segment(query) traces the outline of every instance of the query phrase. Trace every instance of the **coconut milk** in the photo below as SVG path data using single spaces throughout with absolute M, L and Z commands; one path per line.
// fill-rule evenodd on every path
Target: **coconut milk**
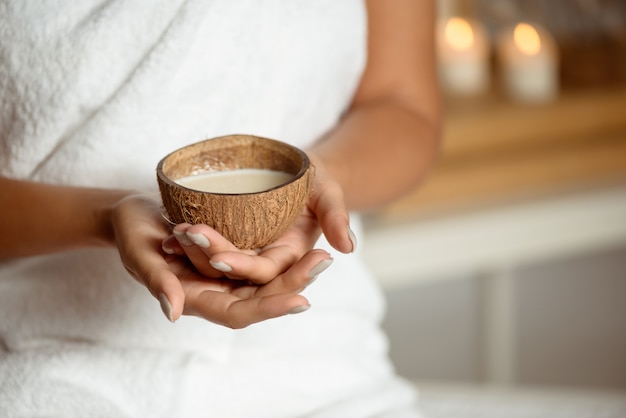
M 242 169 L 220 171 L 195 175 L 182 178 L 176 181 L 179 185 L 192 189 L 206 192 L 236 194 L 261 192 L 275 187 L 285 183 L 292 179 L 293 175 L 288 173 L 266 169 L 258 169 L 248 168 Z

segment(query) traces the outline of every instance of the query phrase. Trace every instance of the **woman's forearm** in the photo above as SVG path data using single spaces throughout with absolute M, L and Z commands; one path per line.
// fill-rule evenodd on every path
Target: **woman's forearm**
M 0 208 L 0 259 L 35 255 L 56 252 L 78 247 L 111 245 L 113 241 L 110 219 L 111 208 L 128 192 L 49 185 L 0 177 L 0 194 L 3 204 Z
M 441 118 L 441 103 L 436 74 L 434 39 L 435 2 L 431 0 L 396 0 L 389 2 L 382 0 L 368 0 L 368 48 L 367 65 L 349 111 L 336 128 L 309 150 L 342 185 L 347 205 L 351 209 L 361 210 L 376 207 L 398 197 L 417 185 L 427 172 L 438 154 Z
M 439 145 L 439 127 L 437 121 L 431 121 L 400 105 L 383 101 L 379 103 L 370 103 L 355 107 L 337 127 L 325 138 L 310 149 L 311 154 L 318 158 L 342 185 L 348 207 L 353 210 L 371 209 L 389 202 L 416 187 L 425 176 L 436 158 Z

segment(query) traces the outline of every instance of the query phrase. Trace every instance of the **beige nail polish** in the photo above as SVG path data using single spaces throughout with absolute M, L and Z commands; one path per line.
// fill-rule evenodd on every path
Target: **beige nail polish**
M 192 242 L 202 248 L 209 248 L 210 246 L 210 242 L 206 236 L 200 233 L 193 233 L 187 232 L 186 235 L 191 241 Z
M 287 314 L 296 314 L 301 313 L 308 310 L 311 306 L 312 305 L 302 305 L 294 307 L 287 311 Z
M 181 245 L 185 246 L 189 246 L 193 245 L 193 242 L 188 238 L 187 233 L 174 230 L 173 233 L 174 235 Z
M 325 259 L 321 261 L 309 271 L 308 276 L 310 279 L 314 279 L 316 277 L 324 271 L 332 264 L 334 260 L 333 258 L 328 258 L 330 259 Z
M 357 239 L 355 234 L 352 230 L 348 224 L 347 230 L 348 228 L 348 233 L 350 240 L 352 244 L 352 251 L 350 252 L 355 252 L 357 248 Z
M 174 323 L 173 312 L 171 304 L 168 299 L 166 295 L 162 292 L 159 296 L 159 300 L 161 308 L 163 312 L 166 317 L 170 322 Z
M 232 267 L 225 263 L 221 261 L 216 262 L 211 260 L 209 262 L 213 268 L 217 270 L 222 272 L 227 273 L 232 271 Z

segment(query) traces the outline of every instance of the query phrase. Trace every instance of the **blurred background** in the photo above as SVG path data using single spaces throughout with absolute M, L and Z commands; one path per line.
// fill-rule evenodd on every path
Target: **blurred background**
M 425 386 L 464 387 L 537 388 L 626 394 L 626 2 L 619 0 L 439 0 L 438 56 L 440 79 L 445 96 L 446 111 L 443 153 L 439 164 L 423 186 L 409 196 L 365 217 L 366 234 L 363 247 L 367 260 L 386 290 L 389 311 L 384 325 L 390 336 L 392 358 L 401 374 Z

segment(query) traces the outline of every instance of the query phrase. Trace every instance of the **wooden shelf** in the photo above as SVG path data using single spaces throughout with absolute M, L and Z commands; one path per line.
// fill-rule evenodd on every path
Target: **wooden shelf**
M 501 203 L 572 191 L 626 183 L 626 85 L 609 88 L 563 93 L 557 102 L 544 105 L 525 105 L 513 103 L 495 94 L 472 100 L 448 100 L 442 157 L 430 176 L 419 189 L 371 216 L 380 221 L 400 221 Z

